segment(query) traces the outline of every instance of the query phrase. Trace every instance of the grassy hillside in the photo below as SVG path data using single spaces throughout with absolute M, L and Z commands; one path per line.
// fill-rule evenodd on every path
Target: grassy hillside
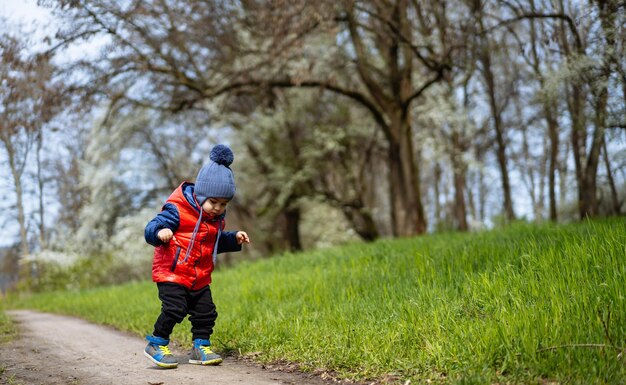
M 300 363 L 303 369 L 324 368 L 347 378 L 450 383 L 586 383 L 609 384 L 626 383 L 626 354 L 620 355 L 626 343 L 626 220 L 621 219 L 556 227 L 552 225 L 515 225 L 504 230 L 472 234 L 447 234 L 354 245 L 300 254 L 289 254 L 214 273 L 213 293 L 220 315 L 213 340 L 216 347 L 246 353 L 257 351 L 259 360 L 287 360 Z M 160 307 L 153 283 L 138 283 L 82 292 L 51 293 L 13 300 L 11 306 L 72 314 L 143 335 L 150 331 Z M 174 340 L 189 344 L 188 322 L 176 327 Z

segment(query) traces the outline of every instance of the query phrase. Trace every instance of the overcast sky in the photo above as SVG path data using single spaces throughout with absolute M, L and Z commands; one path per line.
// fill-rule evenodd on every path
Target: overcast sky
M 38 20 L 45 21 L 48 11 L 42 7 L 38 7 L 35 0 L 0 0 L 0 14 L 12 21 L 22 21 L 28 23 L 34 20 Z

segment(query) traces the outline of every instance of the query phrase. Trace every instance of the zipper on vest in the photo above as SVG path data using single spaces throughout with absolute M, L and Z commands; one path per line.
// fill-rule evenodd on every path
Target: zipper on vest
M 195 261 L 193 266 L 194 270 L 194 278 L 191 287 L 193 289 L 197 280 L 198 276 L 197 267 L 198 263 L 199 265 L 200 259 L 199 257 L 198 260 Z
M 170 269 L 173 273 L 175 269 L 176 268 L 179 257 L 181 250 L 181 248 L 179 247 L 177 247 L 175 257 L 173 261 L 172 265 Z

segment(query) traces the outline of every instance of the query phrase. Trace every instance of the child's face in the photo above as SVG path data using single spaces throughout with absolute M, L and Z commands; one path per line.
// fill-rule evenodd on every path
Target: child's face
M 229 201 L 228 199 L 222 198 L 208 198 L 202 205 L 202 210 L 206 213 L 211 217 L 215 217 L 223 214 Z

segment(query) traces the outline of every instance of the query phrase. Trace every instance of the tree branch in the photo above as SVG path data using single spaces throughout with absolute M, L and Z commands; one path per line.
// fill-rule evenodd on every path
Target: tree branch
M 558 19 L 566 21 L 574 37 L 577 50 L 578 54 L 582 52 L 582 44 L 580 36 L 576 28 L 576 25 L 573 19 L 568 15 L 560 13 L 556 13 L 544 14 L 533 12 L 528 13 L 524 13 L 514 18 L 502 21 L 496 25 L 491 27 L 484 30 L 483 33 L 488 33 L 496 29 L 522 20 L 529 19 Z
M 448 64 L 442 64 L 430 59 L 425 57 L 419 50 L 420 47 L 412 43 L 410 39 L 404 35 L 392 21 L 386 18 L 383 18 L 380 14 L 375 14 L 368 10 L 363 8 L 359 9 L 365 13 L 366 13 L 372 17 L 377 19 L 386 24 L 394 35 L 400 39 L 400 41 L 408 46 L 416 57 L 428 68 L 432 70 L 439 70 L 443 66 L 449 68 Z
M 348 15 L 348 26 L 351 38 L 355 49 L 357 69 L 363 81 L 370 93 L 376 100 L 379 106 L 383 107 L 389 104 L 389 98 L 384 93 L 377 83 L 372 79 L 365 67 L 365 63 L 369 61 L 366 57 L 365 49 L 362 41 L 357 29 L 356 21 L 351 11 Z
M 205 97 L 209 99 L 240 89 L 248 87 L 292 88 L 302 87 L 309 88 L 319 88 L 323 90 L 328 90 L 347 97 L 359 103 L 369 110 L 375 120 L 383 130 L 389 140 L 391 134 L 389 126 L 384 117 L 384 114 L 367 96 L 360 92 L 338 86 L 327 81 L 313 80 L 297 81 L 290 78 L 283 79 L 275 79 L 263 80 L 253 79 L 231 83 L 212 92 L 204 92 Z
M 402 106 L 402 114 L 405 115 L 407 114 L 411 103 L 414 99 L 418 97 L 424 92 L 432 85 L 440 81 L 443 77 L 443 73 L 444 69 L 440 68 L 436 76 L 429 80 L 425 83 L 411 95 L 407 99 L 403 101 Z

